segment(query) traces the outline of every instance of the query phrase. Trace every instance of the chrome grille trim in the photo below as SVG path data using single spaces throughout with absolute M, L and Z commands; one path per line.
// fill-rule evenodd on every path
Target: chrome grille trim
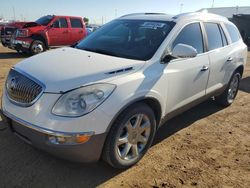
M 6 81 L 5 88 L 6 94 L 9 100 L 13 103 L 20 106 L 24 107 L 28 107 L 32 105 L 40 98 L 43 93 L 45 89 L 45 85 L 41 82 L 28 74 L 22 71 L 15 68 L 12 68 L 10 71 Z

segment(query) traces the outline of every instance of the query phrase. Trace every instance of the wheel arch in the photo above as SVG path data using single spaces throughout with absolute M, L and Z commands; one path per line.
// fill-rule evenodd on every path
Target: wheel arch
M 128 108 L 137 103 L 144 103 L 148 105 L 153 111 L 156 119 L 156 124 L 158 129 L 160 122 L 162 114 L 162 109 L 159 101 L 156 99 L 152 97 L 141 97 L 134 100 L 133 100 L 121 108 L 116 114 L 111 121 L 107 129 L 106 128 L 106 132 L 109 132 L 110 129 L 116 120 L 121 114 L 123 112 Z
M 44 42 L 46 49 L 48 49 L 48 44 L 46 38 L 40 34 L 33 34 L 31 37 L 32 39 L 37 40 L 42 40 L 40 41 Z
M 235 70 L 234 72 L 239 72 L 242 78 L 244 70 L 244 66 L 243 65 L 239 65 Z

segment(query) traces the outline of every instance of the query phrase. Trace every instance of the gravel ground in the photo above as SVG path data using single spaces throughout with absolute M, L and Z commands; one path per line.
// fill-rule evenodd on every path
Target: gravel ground
M 94 187 L 98 186 L 103 187 L 211 187 L 242 187 L 246 188 L 250 187 L 250 52 L 248 62 L 237 98 L 234 104 L 230 107 L 226 108 L 222 108 L 210 100 L 199 105 L 171 120 L 158 131 L 153 145 L 143 159 L 136 165 L 128 170 L 122 171 L 113 169 L 103 162 L 92 164 L 83 164 L 73 163 L 61 160 L 43 152 L 37 150 L 24 143 L 14 136 L 8 129 L 0 130 L 0 187 L 42 187 Z M 28 56 L 17 54 L 13 51 L 7 49 L 0 46 L 0 95 L 9 69 L 15 64 Z M 4 123 L 0 121 L 0 128 Z

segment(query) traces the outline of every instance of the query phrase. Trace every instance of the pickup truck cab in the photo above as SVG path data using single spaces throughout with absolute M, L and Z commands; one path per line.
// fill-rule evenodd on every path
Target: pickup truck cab
M 12 36 L 11 43 L 9 47 L 18 51 L 24 52 L 28 52 L 32 54 L 37 54 L 42 52 L 49 48 L 57 46 L 69 46 L 74 44 L 82 39 L 86 36 L 86 29 L 82 17 L 64 16 L 48 15 L 40 18 L 34 22 L 25 23 L 27 24 L 23 28 L 17 29 L 16 33 Z
M 154 138 L 157 129 L 169 119 L 203 101 L 213 97 L 216 102 L 224 106 L 232 104 L 236 96 L 247 59 L 247 48 L 242 39 L 236 26 L 227 19 L 217 15 L 206 13 L 191 13 L 173 16 L 163 14 L 143 13 L 123 16 L 106 24 L 76 45 L 75 48 L 65 47 L 40 54 L 27 59 L 17 64 L 10 70 L 3 93 L 2 104 L 2 116 L 10 126 L 12 131 L 25 141 L 35 146 L 58 156 L 71 160 L 85 162 L 97 161 L 101 157 L 115 168 L 126 168 L 132 166 L 140 160 L 149 148 Z

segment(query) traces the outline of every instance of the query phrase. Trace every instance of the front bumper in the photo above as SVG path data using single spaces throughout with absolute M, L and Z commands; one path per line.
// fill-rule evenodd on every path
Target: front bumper
M 28 38 L 27 39 L 25 38 L 12 38 L 10 41 L 9 49 L 10 48 L 14 50 L 26 52 L 28 52 L 31 44 L 32 42 L 32 40 Z
M 57 132 L 39 127 L 31 124 L 12 115 L 6 112 L 0 111 L 0 114 L 4 122 L 7 123 L 11 131 L 17 136 L 27 143 L 35 147 L 52 154 L 56 156 L 67 160 L 79 162 L 94 162 L 99 160 L 101 155 L 106 136 L 107 133 L 100 134 L 96 135 L 91 135 L 90 139 L 86 142 L 81 144 L 75 144 L 67 145 L 53 144 L 48 140 L 48 136 L 52 135 L 63 136 L 71 134 L 84 134 L 82 133 L 71 133 Z M 85 134 L 94 134 L 89 132 Z

